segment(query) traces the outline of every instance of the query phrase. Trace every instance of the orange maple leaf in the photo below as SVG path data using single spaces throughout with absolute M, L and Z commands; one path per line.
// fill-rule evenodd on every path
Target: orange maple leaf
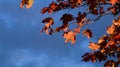
M 89 44 L 89 48 L 93 50 L 98 50 L 100 47 L 101 46 L 93 42 L 90 42 Z
M 67 31 L 69 32 L 66 32 L 63 34 L 63 38 L 65 38 L 65 43 L 69 42 L 70 40 L 71 44 L 75 44 L 76 40 L 76 36 L 74 32 L 72 31 Z
M 110 0 L 110 2 L 113 6 L 117 1 L 118 3 L 118 0 Z

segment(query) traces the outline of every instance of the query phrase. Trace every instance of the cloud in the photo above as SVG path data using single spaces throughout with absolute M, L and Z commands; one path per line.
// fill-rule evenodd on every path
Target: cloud
M 50 37 L 50 36 L 43 35 L 45 34 L 40 35 L 40 29 L 42 28 L 42 24 L 40 23 L 43 18 L 48 16 L 42 16 L 40 13 L 40 9 L 44 6 L 43 4 L 47 4 L 45 0 L 44 3 L 42 3 L 42 0 L 38 1 L 35 1 L 36 5 L 33 5 L 34 8 L 32 8 L 28 10 L 19 8 L 19 6 L 20 0 L 1 0 L 0 3 L 0 9 L 1 7 L 0 14 L 1 15 L 0 22 L 0 60 L 0 66 L 3 67 L 86 67 L 86 65 L 89 65 L 90 67 L 94 67 L 94 64 L 80 62 L 82 53 L 88 51 L 88 48 L 86 48 L 88 43 L 86 39 L 85 41 L 84 39 L 75 45 L 74 46 L 69 44 L 65 45 L 64 44 L 64 40 L 62 39 L 60 33 L 58 36 L 58 34 Z M 61 14 L 57 14 L 56 16 L 54 16 L 55 18 L 59 16 L 58 15 L 62 15 L 62 11 Z M 47 3 L 48 5 L 49 1 L 47 1 Z M 40 3 L 42 6 L 42 7 L 39 5 Z M 97 29 L 99 27 L 98 25 Z M 37 7 L 40 6 L 39 8 Z M 58 19 L 57 20 L 58 22 Z
M 43 53 L 34 54 L 31 50 L 27 49 L 18 49 L 14 50 L 10 50 L 2 53 L 5 53 L 5 55 L 2 54 L 3 57 L 0 57 L 2 63 L 1 66 L 4 67 L 12 66 L 13 67 L 81 67 L 79 66 L 84 67 L 86 67 L 86 64 L 90 66 L 88 67 L 94 67 L 94 64 L 81 62 L 75 61 L 77 60 L 73 58 L 75 57 L 71 57 L 70 59 L 70 56 L 64 56 L 64 55 L 62 56 L 56 55 L 60 58 L 57 58 L 54 54 L 53 58 L 50 54 L 46 53 L 43 52 Z M 0 54 L 1 56 L 1 52 Z M 4 63 L 3 61 L 4 59 Z M 7 57 L 9 58 L 6 58 Z
M 21 50 L 11 51 L 10 56 L 10 60 L 9 60 L 12 66 L 13 65 L 16 67 L 30 67 L 28 66 L 33 67 L 44 67 L 45 64 L 46 66 L 47 60 L 48 58 L 46 54 L 42 54 L 42 53 L 37 56 L 32 53 L 28 50 L 23 49 L 19 49 Z

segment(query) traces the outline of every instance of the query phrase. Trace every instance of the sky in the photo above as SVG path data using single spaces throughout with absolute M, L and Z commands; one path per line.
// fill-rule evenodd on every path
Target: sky
M 59 24 L 59 18 L 62 14 L 66 12 L 66 10 L 61 11 L 57 13 L 51 14 L 53 15 L 47 14 L 42 15 L 40 12 L 40 11 L 43 7 L 48 5 L 52 0 L 35 0 L 35 1 L 32 8 L 28 9 L 23 8 L 23 9 L 19 7 L 20 1 L 22 0 L 0 0 L 0 67 L 89 67 L 101 67 L 103 63 L 102 61 L 101 63 L 81 62 L 82 59 L 81 56 L 82 55 L 86 52 L 91 51 L 88 47 L 89 40 L 90 41 L 96 41 L 100 35 L 101 37 L 105 32 L 105 27 L 110 25 L 112 23 L 110 23 L 113 18 L 112 18 L 108 16 L 103 17 L 98 23 L 96 23 L 88 25 L 82 29 L 88 28 L 92 29 L 94 31 L 94 35 L 92 39 L 88 40 L 87 38 L 80 35 L 79 35 L 77 39 L 77 43 L 74 45 L 69 44 L 69 42 L 66 46 L 64 43 L 64 39 L 62 38 L 60 33 L 56 34 L 52 36 L 49 36 L 44 33 L 40 35 L 40 31 L 44 25 L 44 24 L 41 23 L 42 19 L 46 17 L 51 16 L 55 18 L 55 22 Z M 77 9 L 70 12 L 76 14 L 76 12 L 75 11 L 79 9 Z M 90 16 L 93 17 L 95 16 Z

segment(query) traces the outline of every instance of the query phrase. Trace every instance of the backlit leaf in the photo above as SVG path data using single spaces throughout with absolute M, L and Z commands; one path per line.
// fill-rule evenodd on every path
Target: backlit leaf
M 84 35 L 82 36 L 87 36 L 87 38 L 92 38 L 92 31 L 89 29 L 85 29 L 87 30 L 84 30 L 82 34 Z
M 28 7 L 28 9 L 32 7 L 34 0 L 22 0 L 20 4 L 20 7 L 23 8 L 24 6 L 25 4 L 27 9 Z
M 95 43 L 91 42 L 89 44 L 89 48 L 93 50 L 98 50 L 100 47 L 101 46 Z
M 72 43 L 70 44 L 75 44 L 76 40 L 76 36 L 74 32 L 72 31 L 67 31 L 69 32 L 66 32 L 63 34 L 63 38 L 65 38 L 65 43 L 70 42 Z

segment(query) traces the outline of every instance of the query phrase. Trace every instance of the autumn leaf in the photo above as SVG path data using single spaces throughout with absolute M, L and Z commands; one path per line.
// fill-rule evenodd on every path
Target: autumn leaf
M 105 47 L 106 48 L 108 48 L 110 46 L 116 46 L 116 43 L 115 42 L 111 40 L 112 41 L 109 41 Z
M 20 7 L 23 8 L 25 3 L 27 3 L 27 0 L 22 0 L 20 4 Z
M 100 62 L 104 60 L 105 62 L 107 55 L 104 53 L 100 53 L 102 52 L 99 51 L 95 52 L 95 54 L 97 58 L 99 61 Z
M 55 32 L 59 32 L 62 28 L 60 27 L 62 26 L 58 27 L 55 29 Z
M 70 7 L 70 5 L 68 1 L 63 1 L 59 3 L 58 8 L 59 10 Z
M 83 27 L 85 25 L 81 22 L 77 22 L 77 24 L 79 27 Z
M 61 26 L 62 30 L 65 32 L 68 30 L 69 26 L 68 24 L 63 24 L 65 25 Z
M 53 18 L 49 17 L 44 19 L 43 19 L 42 23 L 46 23 L 41 32 L 44 32 L 45 30 L 46 34 L 52 34 L 53 30 L 52 32 L 51 25 L 55 24 L 54 23 L 54 22 Z M 49 32 L 49 30 L 50 30 L 50 31 Z
M 24 6 L 25 4 L 27 9 L 28 9 L 32 7 L 34 0 L 22 0 L 20 4 L 20 7 L 23 8 Z
M 112 8 L 111 11 L 113 14 L 116 14 L 116 8 Z
M 63 25 L 56 28 L 55 31 L 55 32 L 59 32 L 61 30 L 65 32 L 68 30 L 69 26 L 68 24 L 63 24 Z
M 77 0 L 77 4 L 80 5 L 82 4 L 82 0 Z
M 100 45 L 93 42 L 90 42 L 89 44 L 89 48 L 93 50 L 98 50 L 100 47 Z
M 74 31 L 77 33 L 75 34 L 79 34 L 81 29 L 81 27 L 76 27 L 78 28 L 74 28 Z
M 50 7 L 53 11 L 54 10 L 58 7 L 58 4 L 54 2 L 53 1 L 50 5 Z
M 115 30 L 115 26 L 113 25 L 108 27 L 107 28 L 107 33 L 109 34 L 113 34 Z
M 33 4 L 34 0 L 28 0 L 28 4 L 26 4 L 26 8 L 31 8 Z
M 113 24 L 117 26 L 120 26 L 120 19 L 115 19 L 114 21 L 113 19 Z
M 102 44 L 107 41 L 105 40 L 108 40 L 108 36 L 106 35 L 104 35 L 98 39 L 98 44 Z
M 87 30 L 84 30 L 82 34 L 84 35 L 82 36 L 87 36 L 87 38 L 92 38 L 92 31 L 89 29 L 85 29 Z
M 115 40 L 119 40 L 120 38 L 120 34 L 118 34 L 114 36 Z
M 109 60 L 105 62 L 104 67 L 118 67 L 116 64 L 116 62 L 112 60 Z
M 96 57 L 97 59 L 96 55 L 93 54 L 91 57 L 91 61 L 94 62 L 96 62 Z
M 73 20 L 74 18 L 72 14 L 65 14 L 59 19 L 63 21 L 63 25 L 65 23 L 67 23 Z
M 42 23 L 49 23 L 53 25 L 54 23 L 54 21 L 52 17 L 48 17 L 48 18 L 43 19 Z
M 86 53 L 81 57 L 83 58 L 82 61 L 88 62 L 91 58 L 92 55 L 90 53 Z
M 83 58 L 82 61 L 88 62 L 91 58 L 91 56 L 87 56 Z
M 69 42 L 70 40 L 71 44 L 75 44 L 76 40 L 76 36 L 74 32 L 72 31 L 67 31 L 69 32 L 66 32 L 63 34 L 63 38 L 65 38 L 65 43 Z
M 118 3 L 118 0 L 110 0 L 110 2 L 113 6 L 117 1 Z
M 42 14 L 46 13 L 48 11 L 48 7 L 44 7 L 41 11 Z

